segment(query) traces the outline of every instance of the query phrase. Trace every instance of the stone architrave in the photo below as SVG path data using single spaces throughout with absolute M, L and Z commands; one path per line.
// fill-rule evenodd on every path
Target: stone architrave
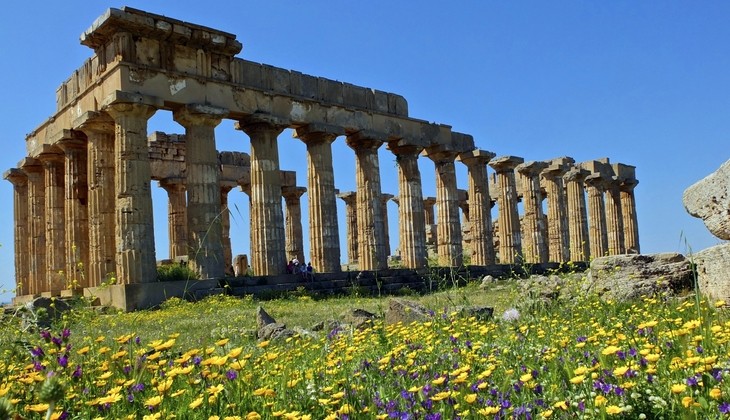
M 4 178 L 13 184 L 14 245 L 16 290 L 15 289 L 16 296 L 26 295 L 30 294 L 29 289 L 29 228 L 28 224 L 29 220 L 28 176 L 18 168 L 12 168 L 4 173 Z
M 491 203 L 487 173 L 487 163 L 497 155 L 491 152 L 482 150 L 473 150 L 475 151 L 460 154 L 459 159 L 467 168 L 469 191 L 468 189 L 469 206 L 471 213 L 469 219 L 471 226 L 471 264 L 482 266 L 495 264 L 495 255 L 493 241 L 493 235 L 491 209 Z
M 225 273 L 225 261 L 223 253 L 222 238 L 220 189 L 219 181 L 220 171 L 214 131 L 216 126 L 228 115 L 228 110 L 208 105 L 190 104 L 173 112 L 174 120 L 186 128 L 186 176 L 188 240 L 189 263 L 202 279 L 223 277 Z
M 223 261 L 224 275 L 232 278 L 235 274 L 234 267 L 232 263 L 233 259 L 230 235 L 230 211 L 228 205 L 228 193 L 234 188 L 235 184 L 231 185 L 225 185 L 221 182 L 220 189 L 221 215 L 221 240 L 223 252 Z
M 523 158 L 512 156 L 502 156 L 491 160 L 489 164 L 496 172 L 497 184 L 499 191 L 497 202 L 498 206 L 498 214 L 499 260 L 499 264 L 509 264 L 520 263 L 522 256 L 522 246 L 520 224 L 517 208 L 517 192 L 514 168 L 518 165 L 524 162 Z
M 251 267 L 255 275 L 275 275 L 285 273 L 286 265 L 285 233 L 281 191 L 281 180 L 277 138 L 286 126 L 275 118 L 263 115 L 258 115 L 237 123 L 236 128 L 242 130 L 249 136 L 251 144 L 250 160 L 251 164 L 250 196 L 251 216 Z
M 301 217 L 301 197 L 307 190 L 307 188 L 301 187 L 282 187 L 282 194 L 285 200 L 286 206 L 285 224 L 286 230 L 285 234 L 286 240 L 286 251 L 287 261 L 294 259 L 298 259 L 301 264 L 305 262 L 303 246 L 303 233 Z M 313 267 L 319 267 L 315 265 L 316 261 L 312 258 L 311 263 Z
M 383 193 L 381 196 L 380 200 L 382 208 L 383 220 L 383 225 L 385 248 L 385 252 L 386 256 L 390 256 L 391 252 L 389 230 L 388 214 L 387 209 L 387 202 L 395 196 L 393 194 Z
M 44 146 L 43 152 L 38 156 L 44 167 L 45 189 L 46 239 L 47 249 L 46 253 L 47 289 L 51 296 L 59 296 L 61 291 L 67 288 L 69 280 L 66 271 L 65 236 L 65 182 L 64 168 L 65 160 L 62 149 L 52 146 Z
M 168 225 L 169 247 L 169 258 L 174 261 L 187 260 L 188 254 L 188 233 L 187 210 L 186 188 L 184 179 L 180 178 L 168 178 L 159 182 L 160 187 L 166 191 L 168 196 Z
M 115 173 L 114 156 L 115 132 L 113 120 L 107 114 L 88 112 L 79 117 L 74 123 L 75 129 L 83 131 L 87 138 L 88 227 L 89 231 L 89 263 L 86 271 L 89 287 L 96 287 L 116 277 L 116 264 L 115 231 Z
M 585 178 L 586 191 L 588 196 L 589 228 L 590 254 L 595 258 L 605 256 L 608 250 L 606 219 L 604 196 L 604 192 L 606 187 L 606 180 L 602 174 L 598 173 L 594 173 Z
M 640 253 L 638 223 L 635 200 L 634 189 L 638 184 L 638 180 L 634 179 L 629 179 L 621 182 L 620 193 L 620 198 L 622 210 L 624 233 L 624 243 L 627 253 Z
M 549 166 L 545 168 L 541 174 L 545 182 L 545 188 L 548 202 L 547 209 L 548 250 L 549 252 L 548 261 L 555 262 L 565 262 L 570 261 L 569 228 L 567 208 L 566 195 L 563 179 L 563 175 L 568 171 L 569 165 L 575 163 L 572 158 L 564 157 L 551 160 Z
M 355 151 L 356 159 L 356 181 L 357 189 L 356 194 L 357 206 L 358 240 L 358 259 L 359 269 L 365 271 L 387 269 L 387 256 L 385 252 L 382 206 L 378 205 L 381 195 L 381 186 L 378 153 L 378 148 L 384 143 L 373 136 L 360 132 L 348 136 L 346 141 L 349 147 Z
M 29 259 L 28 294 L 35 295 L 48 291 L 47 287 L 46 250 L 45 192 L 44 168 L 39 160 L 32 158 L 24 158 L 19 164 L 20 169 L 25 173 L 28 179 L 28 214 L 29 218 L 28 227 L 29 240 L 28 251 Z
M 604 198 L 605 202 L 607 241 L 607 251 L 608 255 L 617 255 L 626 253 L 624 237 L 624 232 L 622 208 L 620 194 L 620 188 L 621 180 L 614 176 L 607 180 Z
M 88 148 L 86 139 L 82 132 L 67 132 L 58 144 L 65 154 L 65 202 L 64 207 L 66 222 L 65 234 L 66 260 L 66 275 L 69 287 L 73 289 L 82 289 L 90 286 L 87 272 L 89 265 L 89 234 L 88 211 L 88 172 L 87 165 L 88 159 L 87 152 Z
M 578 166 L 569 169 L 563 177 L 566 189 L 568 224 L 569 240 L 570 260 L 575 262 L 582 261 L 589 261 L 591 257 L 589 243 L 587 209 L 584 185 L 585 179 L 590 173 Z
M 544 162 L 531 161 L 518 165 L 515 169 L 521 178 L 521 183 L 523 190 L 523 203 L 524 209 L 522 247 L 525 261 L 529 263 L 544 263 L 548 261 L 547 237 L 547 230 L 545 224 L 545 220 L 542 208 L 542 196 L 540 184 L 540 173 L 549 165 Z
M 421 175 L 418 166 L 418 157 L 422 150 L 420 146 L 399 145 L 395 142 L 391 142 L 388 147 L 395 154 L 398 168 L 399 195 L 392 199 L 398 204 L 399 218 L 399 247 L 401 260 L 403 267 L 415 269 L 426 267 L 427 263 L 426 240 L 426 219 L 422 189 Z
M 459 214 L 459 201 L 455 170 L 455 162 L 458 152 L 435 148 L 426 150 L 426 156 L 434 162 L 436 175 L 437 237 L 437 249 L 439 266 L 456 267 L 463 265 L 463 250 L 461 224 Z
M 350 264 L 358 262 L 358 241 L 357 218 L 357 213 L 356 192 L 345 192 L 343 193 L 337 194 L 337 197 L 343 200 L 345 204 L 346 216 L 346 226 L 347 248 L 348 261 Z
M 147 121 L 161 105 L 156 99 L 135 94 L 117 92 L 103 102 L 102 108 L 114 119 L 115 127 L 114 157 L 115 167 L 115 187 L 116 203 L 115 207 L 116 273 L 116 283 L 121 284 L 129 284 L 155 282 L 157 278 L 151 191 L 151 170 L 147 140 Z
M 340 249 L 332 152 L 332 142 L 339 136 L 345 133 L 341 128 L 327 126 L 320 124 L 313 124 L 296 129 L 295 136 L 305 143 L 307 147 L 307 180 L 309 223 L 310 257 L 312 266 L 319 272 L 332 273 L 341 271 L 340 262 Z

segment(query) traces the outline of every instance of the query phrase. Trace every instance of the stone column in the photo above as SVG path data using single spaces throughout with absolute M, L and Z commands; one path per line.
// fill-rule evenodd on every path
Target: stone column
M 530 161 L 519 165 L 515 168 L 521 179 L 521 183 L 523 190 L 523 202 L 524 212 L 522 236 L 522 245 L 524 260 L 529 263 L 544 263 L 548 261 L 547 238 L 545 219 L 542 208 L 542 197 L 539 174 L 549 165 L 544 162 Z
M 88 222 L 89 230 L 89 263 L 86 271 L 89 287 L 96 287 L 116 277 L 115 212 L 115 183 L 114 146 L 115 142 L 114 123 L 108 115 L 92 112 L 83 114 L 74 124 L 74 128 L 85 132 L 87 139 Z
M 568 165 L 574 163 L 573 158 L 558 158 L 551 161 L 549 166 L 542 172 L 542 176 L 545 181 L 545 186 L 548 203 L 547 221 L 548 237 L 548 250 L 549 252 L 548 261 L 553 262 L 565 262 L 570 261 L 569 234 L 567 207 L 565 190 L 563 180 L 563 176 L 569 168 Z
M 426 197 L 424 200 L 424 210 L 426 233 L 427 256 L 429 251 L 435 253 L 437 241 L 437 231 L 435 211 L 434 208 L 436 201 L 436 197 Z
M 627 253 L 640 253 L 638 225 L 635 200 L 634 189 L 638 184 L 638 180 L 634 179 L 630 179 L 622 182 L 620 193 L 620 198 L 622 209 L 625 247 Z
M 584 185 L 585 178 L 589 175 L 588 171 L 576 166 L 569 169 L 563 177 L 565 184 L 567 195 L 567 207 L 569 239 L 570 261 L 589 261 L 591 256 L 589 246 L 588 223 Z
M 46 280 L 47 276 L 46 261 L 46 231 L 45 208 L 45 187 L 44 168 L 39 160 L 31 158 L 25 158 L 18 164 L 28 179 L 28 264 L 29 273 L 27 294 L 36 295 L 48 291 Z
M 219 180 L 220 168 L 215 141 L 215 128 L 228 113 L 227 110 L 207 105 L 191 104 L 174 111 L 174 120 L 186 128 L 186 169 L 187 211 L 189 264 L 196 270 L 201 279 L 218 278 L 224 276 L 225 267 L 222 242 L 221 209 L 221 200 Z
M 499 191 L 497 202 L 499 207 L 498 217 L 499 257 L 499 264 L 513 264 L 521 261 L 522 251 L 522 247 L 519 216 L 517 209 L 517 195 L 515 175 L 514 170 L 516 166 L 524 162 L 523 158 L 512 156 L 502 156 L 492 160 L 489 164 L 496 172 L 497 183 Z
M 385 252 L 386 256 L 391 256 L 391 250 L 389 234 L 389 227 L 387 207 L 387 202 L 395 196 L 393 194 L 383 193 L 381 195 L 380 202 L 382 207 L 383 221 L 384 240 L 385 248 Z
M 310 256 L 312 266 L 319 272 L 331 273 L 340 272 L 340 248 L 333 166 L 331 145 L 338 135 L 345 134 L 341 128 L 316 124 L 296 129 L 296 136 L 306 144 L 307 150 L 307 179 L 309 226 Z
M 156 111 L 156 105 L 151 98 L 118 92 L 106 101 L 105 111 L 115 120 L 114 160 L 115 164 L 115 193 L 116 197 L 115 214 L 115 224 L 117 284 L 124 284 L 156 282 L 156 263 L 151 190 L 151 170 L 147 140 L 147 121 Z
M 402 267 L 414 269 L 423 268 L 427 266 L 426 240 L 426 220 L 420 171 L 418 167 L 418 157 L 422 150 L 420 146 L 400 146 L 393 142 L 389 144 L 389 148 L 396 156 L 398 170 L 399 192 L 397 199 L 399 215 L 399 245 Z M 431 209 L 431 216 L 433 219 L 433 203 Z
M 61 291 L 65 289 L 69 280 L 66 271 L 65 238 L 65 223 L 64 198 L 65 192 L 64 155 L 60 148 L 46 145 L 39 158 L 44 167 L 45 193 L 46 237 L 46 262 L 47 276 L 45 280 L 47 285 L 46 292 L 50 292 L 51 296 L 59 296 Z
M 228 205 L 228 193 L 238 184 L 230 185 L 223 185 L 222 182 L 220 186 L 221 226 L 221 240 L 223 252 L 223 267 L 225 276 L 232 277 L 235 275 L 234 268 L 232 262 L 233 261 L 232 248 L 230 236 L 230 211 Z
M 495 255 L 493 243 L 493 237 L 490 194 L 487 173 L 487 165 L 491 159 L 495 157 L 494 153 L 482 150 L 473 150 L 459 155 L 459 160 L 467 166 L 469 207 L 471 212 L 469 219 L 471 226 L 471 244 L 472 252 L 471 261 L 473 265 L 483 266 L 495 264 Z
M 58 144 L 65 154 L 65 201 L 64 208 L 66 221 L 65 242 L 66 277 L 71 289 L 82 289 L 90 286 L 87 273 L 89 269 L 89 234 L 88 211 L 88 195 L 87 142 L 85 136 L 79 132 L 70 132 Z
M 307 188 L 301 187 L 282 187 L 282 194 L 286 202 L 285 231 L 286 245 L 285 243 L 287 261 L 297 258 L 301 263 L 305 263 L 303 248 L 303 232 L 301 218 L 301 206 L 300 201 L 301 197 L 307 190 Z M 321 262 L 316 260 L 312 256 L 311 263 L 319 272 L 324 269 L 319 269 Z M 313 247 L 310 247 L 310 255 L 314 251 Z M 335 271 L 326 271 L 330 273 Z
M 285 235 L 284 222 L 281 200 L 281 181 L 277 137 L 286 126 L 270 118 L 259 117 L 255 119 L 250 118 L 237 124 L 237 128 L 245 132 L 250 137 L 251 147 L 250 159 L 251 163 L 250 200 L 251 206 L 251 257 L 252 269 L 255 275 L 275 275 L 285 273 L 286 267 Z
M 175 261 L 180 261 L 182 256 L 187 261 L 188 253 L 188 233 L 187 210 L 186 188 L 185 183 L 183 178 L 170 178 L 159 181 L 159 186 L 166 191 L 168 196 L 168 225 L 169 247 L 169 258 Z
M 624 241 L 624 234 L 623 219 L 620 192 L 620 186 L 621 182 L 615 175 L 607 180 L 605 194 L 604 194 L 606 217 L 607 243 L 607 249 L 608 255 L 617 255 L 626 253 Z
M 29 214 L 28 177 L 24 172 L 16 168 L 12 168 L 4 173 L 4 178 L 13 184 L 13 205 L 14 227 L 14 258 L 16 287 L 15 292 L 17 297 L 30 294 L 29 273 L 29 228 L 28 224 L 29 220 Z
M 347 253 L 348 257 L 348 262 L 351 264 L 358 262 L 358 242 L 357 213 L 356 192 L 344 192 L 336 195 L 345 202 L 346 216 Z
M 463 264 L 463 254 L 461 224 L 459 214 L 459 204 L 454 161 L 458 152 L 439 150 L 429 150 L 426 155 L 434 162 L 436 171 L 436 183 L 437 195 L 436 199 L 437 213 L 437 249 L 440 266 L 457 267 Z
M 358 132 L 347 137 L 347 143 L 355 152 L 356 158 L 357 212 L 358 234 L 358 261 L 360 270 L 379 270 L 387 268 L 387 257 L 385 253 L 385 247 L 383 223 L 382 206 L 378 205 L 381 194 L 380 174 L 379 169 L 378 148 L 382 145 L 381 141 Z
M 585 181 L 588 199 L 589 225 L 590 255 L 594 258 L 606 255 L 608 250 L 605 212 L 604 193 L 606 181 L 601 173 L 595 173 L 588 176 Z

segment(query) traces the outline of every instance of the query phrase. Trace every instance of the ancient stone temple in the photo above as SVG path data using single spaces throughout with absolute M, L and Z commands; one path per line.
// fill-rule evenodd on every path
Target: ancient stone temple
M 524 163 L 524 159 L 477 149 L 472 136 L 409 116 L 407 101 L 402 96 L 236 58 L 243 47 L 233 34 L 126 7 L 106 11 L 80 38 L 94 53 L 56 91 L 57 112 L 26 136 L 27 155 L 4 175 L 14 185 L 15 261 L 18 303 L 38 295 L 55 296 L 82 293 L 126 310 L 151 306 L 192 286 L 157 283 L 151 188 L 155 180 L 168 194 L 169 259 L 187 262 L 203 280 L 234 276 L 228 209 L 229 194 L 242 190 L 249 196 L 251 253 L 248 259 L 256 276 L 275 277 L 285 272 L 287 260 L 308 255 L 321 273 L 339 273 L 345 256 L 362 272 L 388 269 L 388 256 L 396 253 L 402 267 L 412 272 L 426 268 L 430 249 L 441 266 L 461 266 L 469 254 L 473 265 L 487 267 L 502 263 L 586 261 L 591 255 L 639 251 L 634 189 L 638 182 L 632 166 L 599 160 L 577 164 L 569 158 Z M 293 129 L 297 139 L 305 144 L 307 157 L 306 186 L 297 185 L 297 174 L 279 167 L 278 136 L 284 129 Z M 353 155 L 357 191 L 339 193 L 333 167 L 332 143 L 344 140 Z M 250 153 L 217 150 L 214 128 L 226 122 L 241 131 L 241 142 L 250 141 Z M 378 154 L 381 147 L 393 154 L 398 166 L 397 191 L 383 192 Z M 159 110 L 169 111 L 184 133 L 148 133 L 148 120 Z M 436 198 L 425 196 L 420 182 L 423 176 L 436 177 Z M 468 191 L 457 186 L 456 165 L 465 165 L 468 171 Z M 308 230 L 302 229 L 301 195 L 308 194 Z M 392 199 L 398 205 L 398 220 L 387 220 L 387 202 Z M 346 202 L 345 226 L 338 221 L 337 196 Z M 434 172 L 421 174 L 417 160 L 426 158 L 433 163 Z M 398 226 L 397 251 L 390 248 L 389 226 Z M 347 229 L 347 243 L 340 244 L 339 230 Z M 494 231 L 493 220 L 499 220 L 498 234 Z M 489 168 L 497 174 L 489 183 Z M 306 232 L 310 249 L 304 249 Z

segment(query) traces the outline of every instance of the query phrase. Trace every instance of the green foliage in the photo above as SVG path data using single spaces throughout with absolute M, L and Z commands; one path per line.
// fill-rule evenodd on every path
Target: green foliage
M 195 280 L 199 278 L 197 273 L 186 265 L 178 264 L 165 264 L 157 267 L 157 281 L 161 282 L 174 281 Z

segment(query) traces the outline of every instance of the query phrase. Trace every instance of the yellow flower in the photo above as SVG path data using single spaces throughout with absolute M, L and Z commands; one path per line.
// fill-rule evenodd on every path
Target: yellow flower
M 498 406 L 488 406 L 479 410 L 478 409 L 478 413 L 482 415 L 491 415 L 499 413 L 499 412 L 501 408 Z
M 567 410 L 568 408 L 568 407 L 565 401 L 559 401 L 553 404 L 554 409 L 555 408 L 559 408 L 563 410 Z
M 88 353 L 90 349 L 90 347 L 89 346 L 85 346 L 77 351 L 77 354 L 80 355 L 84 355 Z
M 477 394 L 473 393 L 471 394 L 466 395 L 464 399 L 467 403 L 472 404 L 477 400 Z
M 682 405 L 686 408 L 688 408 L 695 405 L 695 403 L 692 397 L 688 396 L 686 396 L 682 398 Z
M 431 399 L 433 401 L 440 401 L 447 398 L 451 396 L 451 391 L 444 391 L 434 395 Z
M 570 383 L 573 384 L 580 384 L 584 381 L 585 377 L 584 375 L 579 375 L 570 379 Z
M 722 391 L 718 388 L 712 388 L 709 393 L 710 397 L 714 399 L 718 399 L 721 398 L 722 394 Z
M 147 399 L 144 404 L 145 406 L 150 407 L 155 407 L 160 404 L 163 399 L 163 395 L 159 395 Z
M 724 300 L 719 300 L 714 303 L 715 307 L 721 307 L 726 305 L 726 301 Z
M 527 373 L 520 376 L 520 381 L 523 382 L 527 382 L 533 379 L 532 374 L 533 373 Z
M 679 394 L 684 392 L 686 389 L 686 385 L 682 384 L 675 384 L 671 386 L 671 392 L 675 394 Z
M 541 413 L 542 418 L 548 418 L 552 416 L 553 412 L 553 410 L 547 410 Z
M 38 404 L 30 405 L 26 407 L 27 410 L 33 412 L 45 412 L 49 409 L 49 404 L 41 403 L 43 404 Z
M 599 407 L 603 405 L 607 402 L 607 399 L 603 396 L 601 395 L 597 395 L 594 400 L 594 404 Z
M 258 413 L 254 411 L 255 412 L 250 412 L 245 416 L 246 420 L 260 420 L 261 418 L 261 417 Z
M 189 407 L 190 409 L 194 409 L 200 406 L 203 402 L 203 397 L 201 396 L 189 404 Z
M 238 347 L 233 349 L 226 355 L 230 358 L 235 358 L 239 356 L 242 353 L 243 347 Z
M 614 354 L 620 350 L 620 348 L 612 345 L 607 347 L 602 351 L 602 355 L 610 355 Z
M 621 367 L 617 367 L 613 372 L 614 376 L 618 377 L 622 376 L 627 372 L 629 368 L 627 366 L 623 366 Z
M 446 378 L 443 376 L 440 377 L 436 379 L 431 382 L 434 385 L 439 385 L 443 384 Z
M 611 405 L 606 407 L 606 413 L 610 415 L 623 413 L 622 412 L 622 409 L 619 407 L 615 405 Z

